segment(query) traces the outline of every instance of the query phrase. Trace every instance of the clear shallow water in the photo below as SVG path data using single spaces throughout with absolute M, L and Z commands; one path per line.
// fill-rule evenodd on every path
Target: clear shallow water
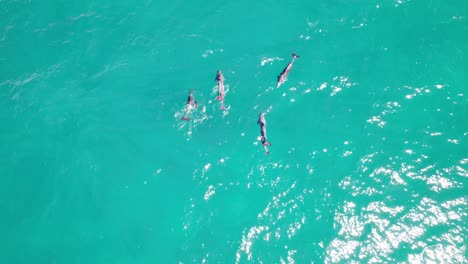
M 244 1 L 195 3 L 151 1 L 139 3 L 5 1 L 0 1 L 0 104 L 1 175 L 0 194 L 2 263 L 218 263 L 427 262 L 467 263 L 467 105 L 466 94 L 468 6 L 464 1 L 353 1 L 277 3 L 273 1 L 248 2 Z M 259 142 L 258 111 L 266 111 L 271 155 L 265 156 Z M 200 105 L 189 124 L 180 120 L 188 90 L 193 88 Z M 227 111 L 219 111 L 214 78 L 218 68 L 225 74 Z M 290 60 L 291 51 L 299 54 L 287 82 L 276 90 L 276 77 Z

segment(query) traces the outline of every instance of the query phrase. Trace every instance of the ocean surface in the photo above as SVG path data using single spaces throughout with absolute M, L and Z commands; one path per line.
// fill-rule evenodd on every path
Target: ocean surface
M 331 263 L 467 263 L 468 217 L 468 0 L 456 0 L 202 1 L 74 1 L 0 0 L 0 259 L 0 263 Z M 257 120 L 260 112 L 266 113 L 270 154 L 266 156 L 259 140 L 260 130 Z M 215 78 L 218 68 L 225 74 L 225 111 L 220 109 Z M 277 76 L 292 59 L 291 52 L 299 55 L 286 82 L 276 89 Z M 192 88 L 199 106 L 188 113 L 190 122 L 179 119 L 186 114 L 185 103 Z

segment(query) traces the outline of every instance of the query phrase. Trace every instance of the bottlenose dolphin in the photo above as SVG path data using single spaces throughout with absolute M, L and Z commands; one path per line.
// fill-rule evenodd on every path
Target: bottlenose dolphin
M 271 146 L 271 143 L 267 141 L 266 128 L 266 120 L 264 116 L 264 113 L 260 112 L 258 122 L 256 122 L 260 125 L 261 133 L 261 138 L 262 146 L 263 146 L 265 150 L 265 154 L 270 154 L 270 152 L 268 150 L 267 146 Z
M 194 97 L 194 93 L 192 89 L 191 91 L 190 89 L 186 104 L 186 112 L 185 116 L 180 119 L 188 121 L 191 119 L 188 116 L 188 115 L 192 109 L 198 106 L 198 102 L 196 101 Z
M 221 106 L 220 108 L 221 110 L 225 110 L 224 103 L 225 92 L 224 89 L 224 77 L 221 71 L 219 70 L 218 69 L 217 74 L 215 80 L 217 81 L 218 87 L 218 95 L 215 99 L 215 100 L 219 100 L 221 102 Z
M 278 77 L 277 84 L 277 88 L 279 88 L 287 79 L 288 75 L 291 70 L 295 59 L 298 58 L 299 58 L 299 56 L 293 53 L 292 56 L 293 57 L 292 59 L 280 74 Z

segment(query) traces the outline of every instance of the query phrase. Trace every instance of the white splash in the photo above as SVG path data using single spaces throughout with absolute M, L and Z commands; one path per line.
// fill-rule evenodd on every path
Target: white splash
M 273 64 L 274 61 L 281 61 L 285 59 L 283 59 L 278 57 L 275 57 L 271 58 L 262 58 L 261 63 L 260 61 L 260 66 L 262 66 L 262 67 L 267 63 L 271 64 L 269 65 Z

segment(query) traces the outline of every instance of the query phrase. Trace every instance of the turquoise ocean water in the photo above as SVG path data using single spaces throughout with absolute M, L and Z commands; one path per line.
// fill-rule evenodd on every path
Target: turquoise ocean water
M 435 263 L 467 263 L 468 217 L 468 100 L 468 1 L 461 0 L 267 1 L 48 1 L 4 0 L 0 2 L 0 250 L 0 263 Z M 271 155 L 265 155 L 259 141 L 260 129 L 256 122 L 260 111 L 266 112 Z M 219 111 L 214 77 L 219 68 L 226 78 L 226 111 Z M 199 106 L 191 115 L 192 122 L 180 121 L 189 89 L 193 89 Z M 286 83 L 276 90 L 276 78 L 290 60 L 292 52 L 299 54 Z

